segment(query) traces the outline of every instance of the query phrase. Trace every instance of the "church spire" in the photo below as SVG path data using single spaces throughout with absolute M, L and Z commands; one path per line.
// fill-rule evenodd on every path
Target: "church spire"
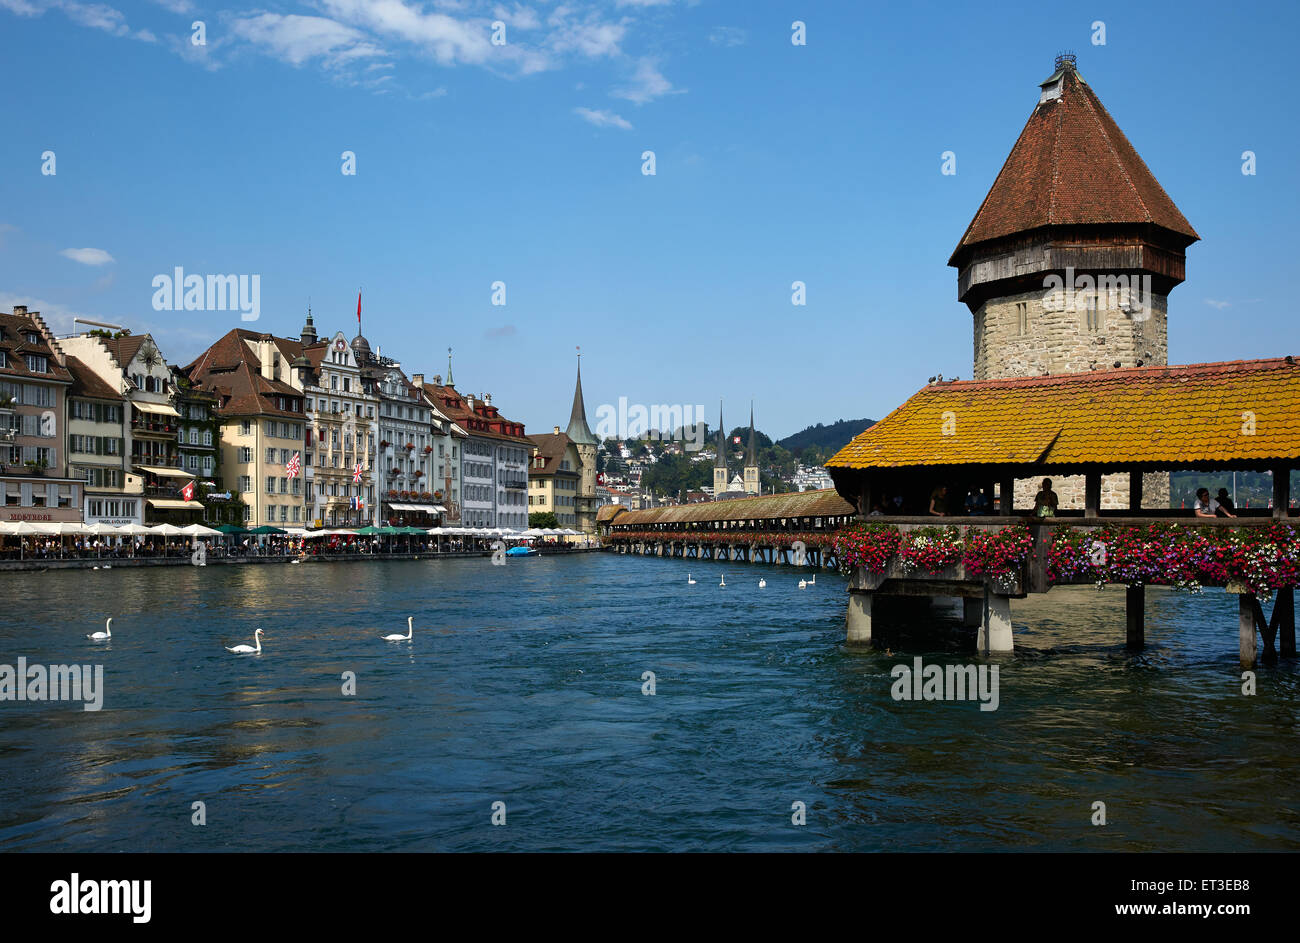
M 715 459 L 715 469 L 720 468 L 725 470 L 727 466 L 725 446 L 725 429 L 723 425 L 722 403 L 720 402 L 719 420 L 717 444 L 717 455 Z
M 454 387 L 454 379 L 452 373 L 452 349 L 449 345 L 448 350 L 448 362 L 447 381 L 446 385 L 449 387 Z
M 753 405 L 751 400 L 750 430 L 745 460 L 746 467 L 753 466 L 757 466 L 758 462 L 757 455 Z
M 569 439 L 578 445 L 594 445 L 598 443 L 587 424 L 582 390 L 580 364 L 580 347 L 578 357 L 577 377 L 570 421 L 566 433 Z

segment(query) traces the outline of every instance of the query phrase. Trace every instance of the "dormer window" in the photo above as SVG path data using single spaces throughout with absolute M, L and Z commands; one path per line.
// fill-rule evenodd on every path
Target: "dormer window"
M 28 370 L 34 373 L 48 373 L 48 358 L 42 355 L 28 354 L 26 360 Z
M 25 334 L 27 343 L 35 345 L 41 344 L 42 342 L 40 335 L 34 332 L 28 332 Z

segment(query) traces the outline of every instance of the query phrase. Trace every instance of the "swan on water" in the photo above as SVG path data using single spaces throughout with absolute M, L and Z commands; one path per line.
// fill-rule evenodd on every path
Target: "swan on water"
M 698 582 L 692 578 L 690 573 L 688 571 L 688 585 L 694 585 Z
M 720 587 L 724 587 L 726 586 L 725 579 L 725 574 L 723 574 L 721 579 L 720 586 Z
M 95 640 L 102 640 L 111 639 L 111 632 L 112 618 L 107 618 L 105 631 L 97 632 L 87 635 L 87 638 Z
M 815 585 L 816 578 L 814 573 L 812 577 L 807 580 L 807 584 L 811 586 L 811 585 Z
M 804 589 L 808 585 L 807 580 L 801 579 L 798 585 L 800 589 Z
M 245 644 L 238 645 L 233 647 L 226 647 L 229 652 L 240 654 L 251 654 L 253 653 L 260 654 L 262 649 L 260 641 L 260 637 L 263 633 L 263 629 L 259 628 L 255 630 L 255 639 L 256 647 Z
M 765 578 L 760 578 L 759 582 L 758 584 L 759 588 L 765 588 L 767 584 Z
M 413 632 L 413 617 L 408 617 L 408 632 L 406 635 L 396 634 L 383 635 L 382 639 L 390 642 L 407 641 L 411 640 Z

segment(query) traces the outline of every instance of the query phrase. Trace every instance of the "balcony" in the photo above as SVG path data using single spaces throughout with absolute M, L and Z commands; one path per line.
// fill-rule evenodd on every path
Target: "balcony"
M 155 421 L 136 418 L 131 421 L 131 427 L 133 434 L 139 435 L 160 436 L 175 438 L 178 432 L 178 426 L 173 423 Z
M 503 473 L 500 477 L 500 483 L 503 488 L 521 490 L 527 488 L 527 477 L 519 475 Z

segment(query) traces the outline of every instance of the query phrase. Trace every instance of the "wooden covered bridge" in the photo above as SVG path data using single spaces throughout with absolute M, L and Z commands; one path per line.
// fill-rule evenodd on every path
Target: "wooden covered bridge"
M 847 623 L 849 641 L 871 641 L 874 598 L 881 596 L 953 596 L 967 599 L 967 620 L 980 626 L 978 647 L 987 652 L 1013 649 L 1009 600 L 1068 583 L 1097 583 L 1099 572 L 1128 586 L 1127 639 L 1131 648 L 1143 646 L 1144 586 L 1176 573 L 1182 582 L 1224 586 L 1240 599 L 1239 641 L 1242 664 L 1255 664 L 1258 632 L 1262 632 L 1269 659 L 1279 634 L 1283 656 L 1295 654 L 1294 587 L 1300 562 L 1300 525 L 1291 506 L 1291 475 L 1300 464 L 1300 365 L 1290 358 L 1129 369 L 1016 379 L 932 383 L 846 446 L 827 465 L 840 495 L 859 512 L 859 528 L 870 522 L 904 533 L 951 524 L 963 529 L 969 542 L 1015 526 L 1033 538 L 1028 555 L 1005 574 L 974 573 L 968 559 L 930 573 L 895 556 L 852 568 Z M 1176 470 L 1230 473 L 1237 469 L 1272 473 L 1272 508 L 1238 512 L 1238 518 L 1196 518 L 1191 510 L 1143 507 L 1143 478 Z M 1015 504 L 1015 480 L 1083 476 L 1084 507 L 1045 518 Z M 1102 509 L 1102 476 L 1128 475 L 1128 508 Z M 967 515 L 964 495 L 982 493 L 992 498 L 989 514 Z M 1081 546 L 1098 561 L 1083 560 L 1074 571 L 1060 562 L 1068 549 Z M 1275 595 L 1272 619 L 1265 620 L 1259 597 Z M 1132 562 L 1129 574 L 1105 558 L 1108 551 Z M 938 495 L 945 516 L 930 514 L 930 500 Z
M 599 509 L 597 523 L 606 545 L 621 553 L 634 553 L 695 559 L 798 564 L 826 567 L 836 567 L 833 546 L 834 534 L 856 517 L 856 508 L 832 489 L 820 490 L 634 510 L 611 504 Z

